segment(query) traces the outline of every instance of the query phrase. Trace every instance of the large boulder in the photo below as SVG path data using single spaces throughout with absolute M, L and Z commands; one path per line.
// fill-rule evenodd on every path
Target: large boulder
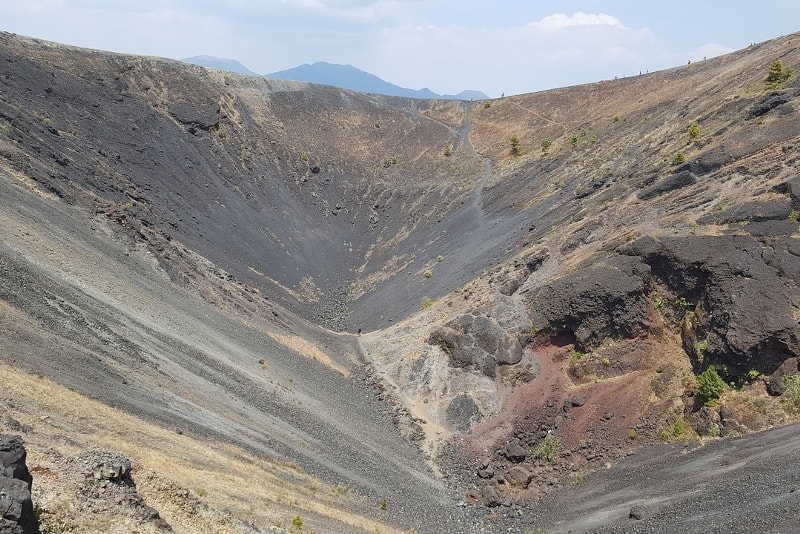
M 21 437 L 0 434 L 0 534 L 25 534 L 38 532 L 38 524 L 33 513 L 33 505 L 31 495 L 32 478 L 26 464 L 26 452 Z
M 525 297 L 536 332 L 557 335 L 566 333 L 573 335 L 576 347 L 581 350 L 589 350 L 597 346 L 607 337 L 632 338 L 644 332 L 649 328 L 648 312 L 646 295 L 650 280 L 650 267 L 636 257 L 616 256 L 565 276 L 528 292 Z
M 431 332 L 428 339 L 428 344 L 437 345 L 448 355 L 450 364 L 455 367 L 466 368 L 477 370 L 490 377 L 495 377 L 497 365 L 513 365 L 522 361 L 523 349 L 518 336 L 503 329 L 494 319 L 481 315 L 468 314 L 460 317 Z

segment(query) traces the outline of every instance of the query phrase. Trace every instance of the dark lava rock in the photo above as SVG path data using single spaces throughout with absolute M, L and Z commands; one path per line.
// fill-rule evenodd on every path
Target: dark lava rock
M 473 424 L 479 420 L 481 416 L 479 409 L 472 397 L 465 393 L 458 395 L 451 401 L 446 410 L 445 415 L 446 420 L 455 428 L 459 431 L 466 432 L 470 430 Z
M 668 176 L 656 182 L 643 190 L 637 195 L 640 200 L 648 200 L 656 197 L 668 192 L 688 186 L 697 182 L 697 176 L 688 170 L 685 170 Z
M 481 501 L 485 506 L 490 507 L 497 507 L 501 505 L 503 500 L 502 494 L 500 492 L 495 486 L 490 484 L 482 488 L 481 493 Z
M 788 375 L 796 375 L 798 372 L 798 362 L 800 359 L 795 357 L 787 359 L 783 363 L 766 381 L 766 386 L 768 394 L 774 396 L 781 396 L 786 390 L 786 384 L 784 377 Z
M 553 335 L 569 333 L 574 335 L 576 347 L 581 350 L 588 350 L 596 346 L 608 336 L 628 338 L 635 337 L 649 328 L 646 294 L 650 279 L 650 267 L 637 258 L 617 256 L 557 279 L 528 293 L 526 301 L 533 321 L 534 329 Z
M 704 405 L 700 410 L 691 414 L 690 417 L 690 422 L 697 433 L 701 436 L 718 436 L 720 433 L 721 418 L 718 412 L 712 408 Z
M 518 337 L 514 334 L 508 333 L 492 319 L 482 316 L 464 315 L 440 328 L 435 330 L 429 335 L 428 344 L 437 345 L 449 356 L 449 363 L 455 367 L 475 369 L 490 377 L 496 376 L 496 365 L 513 365 L 518 363 L 522 360 L 523 349 Z
M 532 472 L 527 468 L 521 465 L 513 467 L 506 472 L 505 477 L 511 485 L 524 489 L 528 488 L 532 480 L 533 476 Z
M 38 523 L 33 514 L 33 505 L 31 495 L 32 478 L 26 464 L 26 454 L 21 437 L 0 434 L 0 533 L 6 534 L 27 534 L 39 531 Z
M 774 191 L 780 193 L 789 195 L 792 201 L 792 208 L 796 210 L 800 210 L 800 178 L 793 178 L 793 179 L 778 185 L 774 188 Z
M 728 224 L 749 221 L 756 222 L 774 220 L 787 220 L 791 212 L 790 198 L 782 198 L 767 202 L 763 201 L 756 201 L 729 207 L 707 215 L 698 218 L 697 222 L 701 224 Z
M 28 470 L 26 463 L 26 451 L 23 444 L 23 440 L 19 436 L 0 435 L 0 476 L 21 480 L 25 482 L 29 485 L 32 483 L 32 478 Z
M 198 127 L 204 130 L 208 130 L 213 127 L 219 124 L 219 118 L 220 108 L 218 103 L 213 101 L 201 102 L 191 102 L 184 100 L 180 100 L 169 105 L 169 112 L 175 119 L 184 124 Z
M 731 161 L 733 158 L 724 145 L 712 149 L 696 159 L 686 163 L 677 168 L 676 172 L 680 174 L 684 171 L 688 171 L 699 177 L 712 173 Z
M 684 344 L 699 369 L 716 363 L 731 375 L 740 375 L 754 368 L 767 376 L 771 374 L 788 358 L 797 356 L 800 351 L 800 328 L 793 311 L 800 296 L 797 286 L 786 279 L 783 271 L 769 264 L 770 250 L 750 236 L 726 235 L 722 236 L 696 236 L 657 239 L 645 237 L 621 248 L 622 253 L 638 256 L 651 266 L 653 276 L 660 279 L 677 295 L 694 305 L 691 332 L 685 331 Z M 704 339 L 707 345 L 704 351 L 693 351 L 687 341 L 687 332 L 695 339 Z
M 524 461 L 528 453 L 528 451 L 516 440 L 512 440 L 506 444 L 503 450 L 503 455 L 510 460 L 516 462 L 520 462 Z
M 800 229 L 800 225 L 796 222 L 788 220 L 767 220 L 769 221 L 752 222 L 740 228 L 753 236 L 760 237 L 780 237 L 794 234 Z
M 760 117 L 774 109 L 789 102 L 791 99 L 791 95 L 780 93 L 772 93 L 762 98 L 760 101 L 753 105 L 749 114 L 748 115 L 748 119 Z

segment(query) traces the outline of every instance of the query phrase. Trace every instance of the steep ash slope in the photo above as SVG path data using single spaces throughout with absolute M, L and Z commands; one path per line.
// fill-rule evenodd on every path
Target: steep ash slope
M 473 104 L 401 99 L 224 73 L 164 60 L 82 50 L 4 34 L 0 36 L 0 218 L 6 236 L 0 246 L 1 360 L 148 421 L 202 439 L 222 439 L 250 462 L 274 457 L 309 471 L 300 500 L 277 495 L 266 505 L 269 510 L 299 510 L 324 532 L 392 527 L 451 532 L 533 525 L 527 504 L 653 443 L 760 431 L 795 419 L 794 389 L 800 343 L 798 136 L 798 78 L 765 89 L 764 78 L 774 58 L 795 69 L 800 63 L 793 35 L 678 70 Z M 728 384 L 717 404 L 703 405 L 694 377 L 713 364 Z M 270 524 L 256 503 L 233 511 L 260 529 Z M 63 444 L 89 443 L 76 423 L 60 427 Z M 331 484 L 335 497 L 353 491 L 346 503 L 314 493 L 320 483 Z M 3 399 L 9 413 L 29 417 L 12 399 Z M 511 135 L 521 139 L 521 156 L 510 153 Z M 227 506 L 209 495 L 209 506 Z

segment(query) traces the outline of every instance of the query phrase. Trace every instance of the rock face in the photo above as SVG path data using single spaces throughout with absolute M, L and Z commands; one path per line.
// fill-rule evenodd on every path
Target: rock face
M 749 236 L 729 235 L 725 236 L 700 236 L 676 239 L 642 238 L 621 249 L 623 253 L 638 256 L 652 268 L 653 275 L 662 281 L 691 308 L 683 326 L 684 346 L 698 370 L 713 364 L 726 371 L 728 375 L 740 375 L 754 368 L 764 374 L 772 374 L 786 360 L 800 352 L 800 327 L 793 313 L 800 297 L 795 286 L 788 283 L 784 265 L 796 264 L 797 259 L 790 251 L 798 249 L 797 238 L 782 237 L 770 247 Z
M 650 267 L 637 258 L 619 256 L 567 275 L 532 291 L 526 297 L 526 303 L 530 309 L 534 330 L 553 335 L 565 334 L 573 335 L 577 349 L 585 351 L 597 346 L 603 339 L 609 336 L 629 338 L 647 330 L 649 326 L 646 295 L 650 279 Z
M 21 438 L 14 436 L 0 434 L 0 515 L 0 533 L 5 534 L 31 533 L 38 532 L 38 525 L 33 514 L 33 506 L 31 498 L 31 489 L 32 479 L 26 464 L 26 452 Z
M 463 316 L 432 332 L 428 339 L 428 344 L 437 345 L 449 356 L 449 361 L 454 367 L 471 368 L 478 370 L 489 377 L 495 377 L 497 365 L 513 365 L 521 362 L 523 349 L 518 337 L 512 333 L 508 333 L 490 318 L 480 315 L 469 315 Z

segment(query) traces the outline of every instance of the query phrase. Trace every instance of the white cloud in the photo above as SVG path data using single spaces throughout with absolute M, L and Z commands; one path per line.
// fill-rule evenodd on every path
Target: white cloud
M 551 15 L 534 22 L 516 26 L 478 29 L 462 26 L 417 25 L 383 29 L 372 40 L 371 51 L 362 51 L 359 58 L 364 68 L 390 81 L 405 80 L 415 88 L 427 85 L 436 92 L 457 92 L 466 88 L 483 90 L 493 96 L 526 92 L 637 73 L 649 67 L 643 56 L 654 39 L 651 30 L 630 28 L 617 18 L 603 14 L 576 13 L 570 16 L 561 14 Z
M 528 23 L 531 27 L 544 30 L 562 30 L 566 28 L 570 28 L 586 26 L 605 26 L 617 28 L 623 30 L 628 29 L 620 20 L 612 16 L 605 14 L 589 14 L 581 12 L 577 12 L 571 16 L 561 13 L 554 14 L 544 17 L 538 21 Z

